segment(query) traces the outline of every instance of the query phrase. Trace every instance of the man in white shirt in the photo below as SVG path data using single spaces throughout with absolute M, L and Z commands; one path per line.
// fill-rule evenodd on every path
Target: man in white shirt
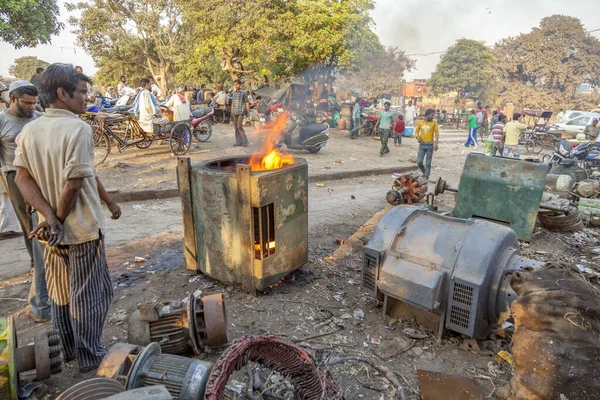
M 165 106 L 173 111 L 173 121 L 189 121 L 191 113 L 189 103 L 183 94 L 184 90 L 183 88 L 178 88 L 175 94 L 170 97 Z
M 129 88 L 128 89 L 127 83 L 127 79 L 125 75 L 122 75 L 120 78 L 120 82 L 118 83 L 117 90 L 119 96 L 121 96 L 125 95 Z
M 415 106 L 413 106 L 412 100 L 409 100 L 408 104 L 405 108 L 404 113 L 404 118 L 407 126 L 412 126 L 414 125 L 414 121 L 417 115 Z
M 147 78 L 150 80 L 150 85 L 152 94 L 158 99 L 158 98 L 162 98 L 162 91 L 153 77 L 152 78 L 151 76 Z
M 138 123 L 145 132 L 152 134 L 154 133 L 154 125 L 164 125 L 169 122 L 168 118 L 162 116 L 157 100 L 151 92 L 150 80 L 146 78 L 141 78 L 140 83 L 141 89 L 134 103 L 134 109 L 139 118 Z

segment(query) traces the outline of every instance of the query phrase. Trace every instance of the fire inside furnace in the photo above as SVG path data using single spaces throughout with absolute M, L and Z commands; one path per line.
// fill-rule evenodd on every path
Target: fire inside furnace
M 290 154 L 283 154 L 278 150 L 276 146 L 282 136 L 285 129 L 290 118 L 289 112 L 284 112 L 275 119 L 268 122 L 257 132 L 262 142 L 260 148 L 255 151 L 249 161 L 249 165 L 251 166 L 253 171 L 259 171 L 277 169 L 286 165 L 290 165 L 294 163 L 294 157 Z

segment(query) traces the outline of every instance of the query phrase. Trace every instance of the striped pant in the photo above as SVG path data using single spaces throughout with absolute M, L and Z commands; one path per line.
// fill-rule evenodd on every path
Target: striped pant
M 77 358 L 80 370 L 85 372 L 98 366 L 106 353 L 100 342 L 103 327 L 113 293 L 105 253 L 103 237 L 99 239 L 75 245 L 61 245 L 52 247 L 45 244 L 45 266 L 47 286 L 52 309 L 52 320 L 54 328 L 59 330 L 63 346 L 64 358 L 68 360 Z

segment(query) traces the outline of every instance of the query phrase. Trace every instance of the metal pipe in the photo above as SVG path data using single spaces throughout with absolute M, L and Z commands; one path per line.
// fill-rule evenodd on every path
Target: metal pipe
M 554 211 L 567 213 L 567 214 L 576 210 L 577 208 L 573 206 L 555 206 L 547 204 L 541 203 L 540 203 L 539 207 L 540 209 Z

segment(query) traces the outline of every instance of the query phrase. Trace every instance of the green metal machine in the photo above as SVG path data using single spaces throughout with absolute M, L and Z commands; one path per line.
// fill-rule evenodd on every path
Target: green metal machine
M 37 380 L 49 379 L 50 375 L 62 372 L 62 349 L 58 333 L 53 330 L 39 330 L 35 332 L 34 344 L 18 347 L 16 330 L 13 317 L 0 317 L 0 400 L 19 400 L 19 373 L 35 369 Z
M 439 179 L 436 187 L 435 194 L 442 193 L 446 190 L 457 191 L 456 203 L 453 213 L 454 217 L 463 218 L 478 218 L 508 224 L 516 233 L 519 240 L 529 241 L 534 230 L 538 210 L 545 185 L 548 168 L 546 164 L 536 163 L 509 158 L 488 156 L 482 154 L 470 153 L 466 159 L 458 188 L 449 187 L 443 180 Z

